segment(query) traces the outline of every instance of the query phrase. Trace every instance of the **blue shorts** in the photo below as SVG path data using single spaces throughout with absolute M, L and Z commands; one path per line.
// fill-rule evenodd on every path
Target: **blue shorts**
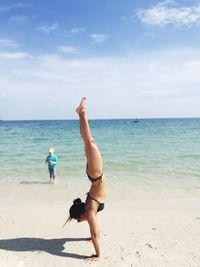
M 48 168 L 49 172 L 50 178 L 55 178 L 56 176 L 56 168 L 49 168 L 51 167 Z

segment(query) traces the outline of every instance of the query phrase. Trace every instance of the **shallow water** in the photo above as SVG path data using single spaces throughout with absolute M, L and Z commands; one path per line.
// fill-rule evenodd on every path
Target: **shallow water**
M 132 120 L 90 120 L 91 130 L 100 148 L 104 162 L 104 170 L 106 174 L 108 182 L 110 195 L 129 198 L 134 196 L 142 197 L 146 195 L 152 197 L 157 195 L 164 196 L 191 196 L 200 194 L 200 143 L 199 139 L 200 133 L 200 119 L 142 119 L 137 123 Z M 79 122 L 75 120 L 70 120 L 66 121 L 4 121 L 0 122 L 0 135 L 1 139 L 0 152 L 2 162 L 0 169 L 0 184 L 14 184 L 23 186 L 28 184 L 32 186 L 44 186 L 48 179 L 47 167 L 44 163 L 49 147 L 55 147 L 58 158 L 58 183 L 57 188 L 74 188 L 74 184 L 78 188 L 84 188 L 88 186 L 88 182 L 85 173 L 85 164 L 84 147 L 79 132 Z

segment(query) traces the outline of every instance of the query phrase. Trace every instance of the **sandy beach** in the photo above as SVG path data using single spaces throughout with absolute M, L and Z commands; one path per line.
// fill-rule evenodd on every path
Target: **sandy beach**
M 157 267 L 164 266 L 190 266 L 194 267 L 200 266 L 200 219 L 200 199 L 178 199 L 164 200 L 154 199 L 126 201 L 113 201 L 108 199 L 105 210 L 98 215 L 101 235 L 101 242 L 102 254 L 101 259 L 97 262 L 91 264 L 94 266 L 117 266 L 121 267 L 136 266 L 148 267 L 153 266 Z M 93 253 L 93 246 L 87 239 L 89 236 L 89 230 L 86 222 L 77 224 L 74 220 L 63 228 L 61 228 L 68 215 L 68 208 L 71 203 L 71 199 L 65 198 L 61 195 L 60 199 L 48 195 L 47 186 L 39 189 L 35 185 L 14 187 L 9 188 L 2 185 L 0 189 L 0 267 L 40 267 L 89 266 L 84 261 L 84 257 Z M 54 190 L 52 186 L 51 193 Z
M 0 160 L 0 267 L 200 267 L 200 55 L 200 0 L 180 1 L 176 0 L 128 1 L 97 1 L 87 0 L 77 1 L 1 0 L 0 5 Z

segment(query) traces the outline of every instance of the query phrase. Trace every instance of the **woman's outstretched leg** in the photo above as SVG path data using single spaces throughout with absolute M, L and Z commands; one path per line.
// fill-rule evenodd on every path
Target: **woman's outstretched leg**
M 93 137 L 92 137 L 87 117 L 86 110 L 86 99 L 87 98 L 83 97 L 79 106 L 76 110 L 79 116 L 80 124 L 80 132 L 85 145 L 85 152 L 87 160 L 88 167 L 87 171 L 89 175 L 95 178 L 102 174 L 103 169 L 103 165 L 101 155 Z

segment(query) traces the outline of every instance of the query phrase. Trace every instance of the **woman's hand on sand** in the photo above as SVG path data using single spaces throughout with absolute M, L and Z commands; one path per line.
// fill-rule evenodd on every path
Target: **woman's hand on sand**
M 99 256 L 98 256 L 95 254 L 92 255 L 87 257 L 86 257 L 84 261 L 89 264 L 91 264 L 91 263 L 99 260 Z

